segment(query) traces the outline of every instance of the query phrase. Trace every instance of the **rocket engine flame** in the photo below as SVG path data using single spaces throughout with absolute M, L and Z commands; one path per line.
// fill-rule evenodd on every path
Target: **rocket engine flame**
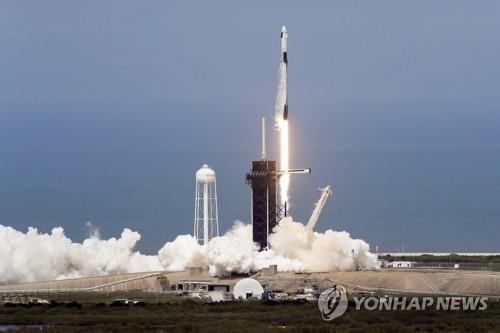
M 288 35 L 286 27 L 283 25 L 281 35 L 281 50 L 279 73 L 279 82 L 275 106 L 275 115 L 276 129 L 280 134 L 280 171 L 289 171 L 289 138 L 288 115 L 287 88 L 287 66 L 288 62 L 287 51 L 287 41 Z M 283 205 L 288 201 L 288 192 L 290 181 L 290 175 L 285 173 L 280 177 L 279 184 L 280 194 L 279 196 L 280 204 Z
M 283 119 L 279 121 L 280 133 L 280 170 L 285 171 L 289 171 L 289 133 L 288 120 Z M 280 197 L 280 204 L 283 205 L 288 201 L 288 191 L 290 183 L 290 175 L 285 173 L 281 176 L 279 180 Z

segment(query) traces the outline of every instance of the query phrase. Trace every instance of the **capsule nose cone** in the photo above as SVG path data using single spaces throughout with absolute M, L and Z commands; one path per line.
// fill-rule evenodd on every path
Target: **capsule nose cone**
M 282 32 L 285 33 L 287 32 L 287 30 L 286 26 L 283 26 L 282 28 Z

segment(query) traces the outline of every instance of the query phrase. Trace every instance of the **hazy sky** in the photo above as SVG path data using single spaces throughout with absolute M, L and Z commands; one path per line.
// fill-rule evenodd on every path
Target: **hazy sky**
M 206 161 L 217 170 L 222 230 L 226 230 L 236 218 L 249 221 L 249 190 L 243 179 L 252 158 L 258 157 L 260 116 L 271 120 L 277 83 L 280 27 L 285 23 L 289 30 L 289 102 L 293 167 L 311 167 L 314 174 L 292 179 L 292 213 L 298 220 L 306 220 L 319 194 L 317 187 L 331 183 L 336 191 L 317 227 L 343 229 L 385 250 L 500 250 L 500 42 L 500 3 L 496 1 L 245 1 L 5 1 L 0 1 L 0 223 L 22 229 L 32 224 L 45 231 L 62 224 L 68 235 L 78 241 L 86 237 L 85 221 L 93 221 L 105 237 L 116 236 L 126 225 L 142 233 L 141 249 L 152 252 L 176 234 L 192 232 L 194 171 Z

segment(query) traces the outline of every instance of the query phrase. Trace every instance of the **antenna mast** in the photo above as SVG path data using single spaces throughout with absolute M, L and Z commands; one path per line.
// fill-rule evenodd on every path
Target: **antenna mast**
M 266 131 L 265 124 L 265 117 L 262 117 L 262 147 L 261 158 L 262 160 L 266 160 L 267 159 L 266 152 L 266 140 L 265 129 Z

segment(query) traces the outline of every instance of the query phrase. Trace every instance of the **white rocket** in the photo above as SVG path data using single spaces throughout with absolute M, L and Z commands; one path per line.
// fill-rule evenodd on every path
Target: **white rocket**
M 275 114 L 275 120 L 278 125 L 280 120 L 288 120 L 288 112 L 287 89 L 287 67 L 288 63 L 287 54 L 287 41 L 288 35 L 286 26 L 283 26 L 281 32 L 281 42 L 280 69 L 280 74 L 278 92 L 276 103 Z
M 281 63 L 287 64 L 287 41 L 288 35 L 286 26 L 284 26 L 282 27 L 281 38 Z

